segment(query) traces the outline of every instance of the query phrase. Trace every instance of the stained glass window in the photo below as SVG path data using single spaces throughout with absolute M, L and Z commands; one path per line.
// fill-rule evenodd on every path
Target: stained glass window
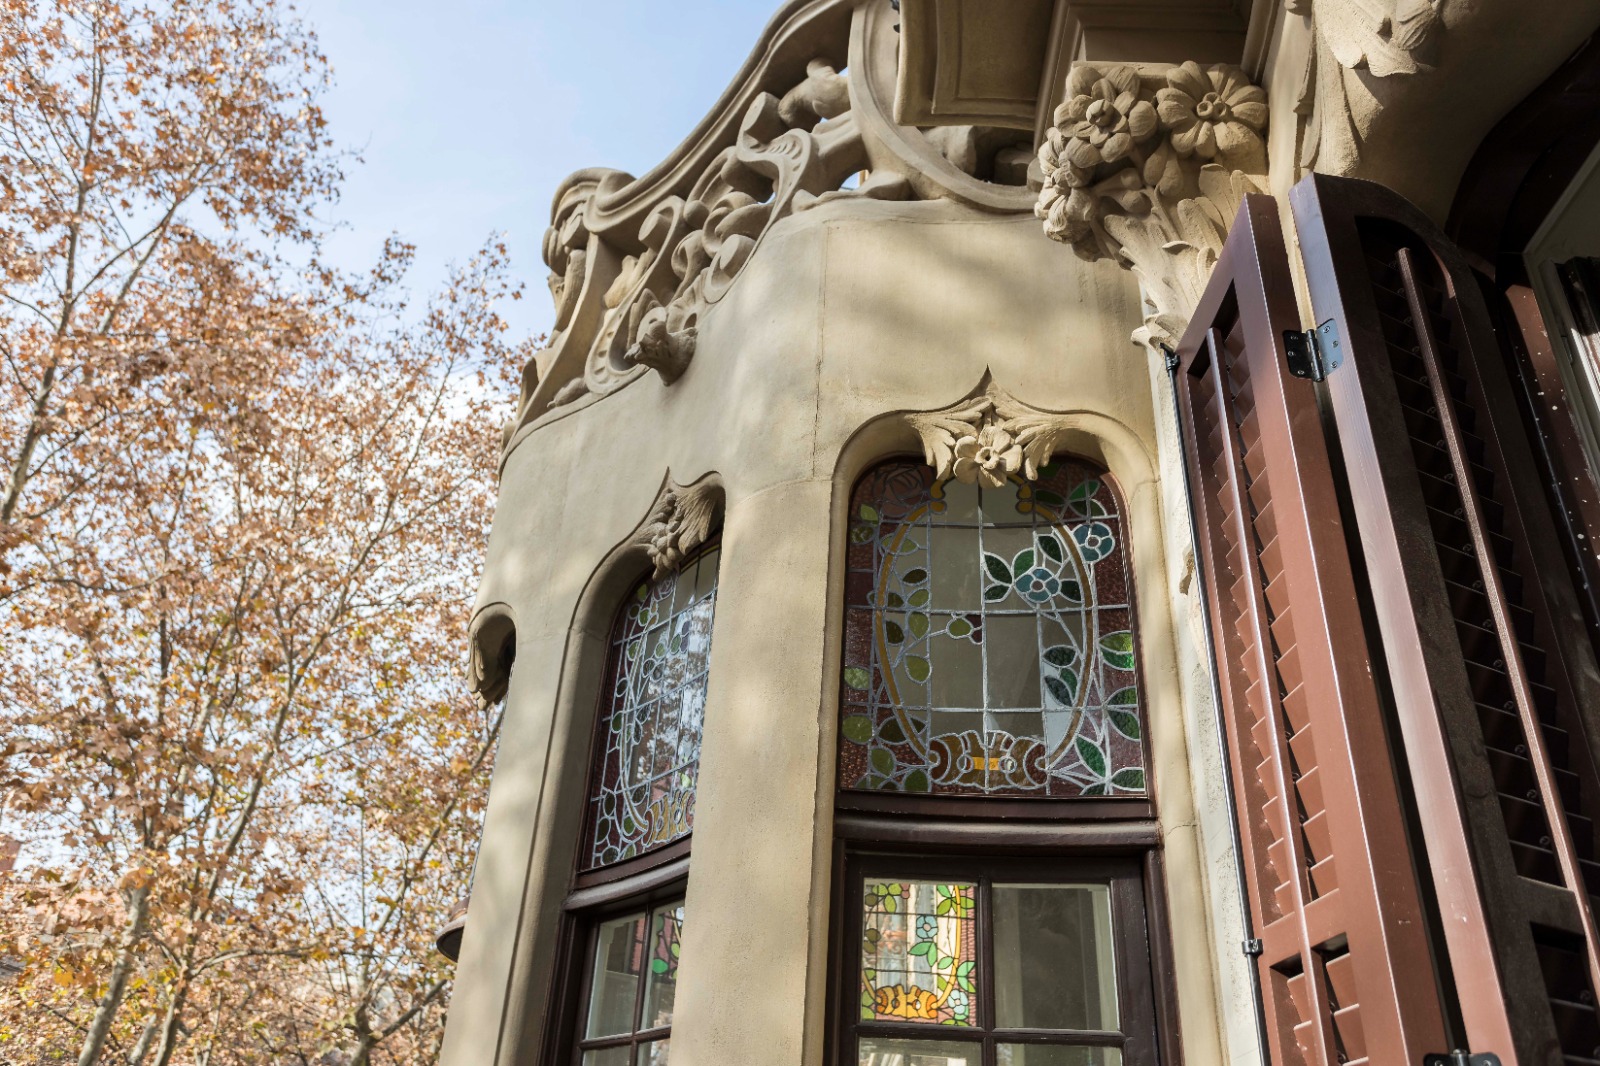
M 582 1066 L 664 1066 L 667 1060 L 675 998 L 683 907 L 682 901 L 601 922 L 594 931 L 588 970 L 589 997 L 579 1045 Z
M 719 555 L 715 545 L 702 551 L 673 574 L 641 582 L 629 595 L 613 627 L 607 708 L 602 719 L 590 804 L 591 841 L 586 866 L 592 868 L 623 861 L 687 836 L 692 829 Z
M 851 505 L 840 750 L 840 782 L 843 789 L 948 795 L 1059 798 L 1145 795 L 1146 780 L 1131 578 L 1122 509 L 1104 471 L 1080 459 L 1056 458 L 1030 483 L 1016 476 L 999 489 L 935 479 L 932 468 L 913 460 L 879 464 L 858 481 Z

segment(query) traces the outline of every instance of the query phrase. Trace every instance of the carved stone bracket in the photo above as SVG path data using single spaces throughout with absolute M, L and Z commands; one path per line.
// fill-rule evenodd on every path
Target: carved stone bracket
M 1085 260 L 1110 259 L 1132 270 L 1141 280 L 1151 309 L 1135 341 L 1174 344 L 1206 284 L 1244 194 L 1264 189 L 1267 162 L 1264 138 L 1268 115 L 1265 93 L 1236 66 L 1187 63 L 1173 67 L 1076 64 L 1069 75 L 1066 95 L 1037 155 L 1046 180 L 1035 210 L 1050 238 L 1067 243 Z
M 723 505 L 724 494 L 720 484 L 706 480 L 686 487 L 673 482 L 669 477 L 648 518 L 635 537 L 635 542 L 644 547 L 654 567 L 654 577 L 659 579 L 676 570 L 687 556 L 702 544 L 710 534 Z
M 938 478 L 953 477 L 964 484 L 979 482 L 993 489 L 1002 486 L 1011 475 L 1019 473 L 1028 480 L 1037 479 L 1039 467 L 1047 464 L 1070 427 L 1064 417 L 1028 406 L 1015 399 L 991 382 L 980 396 L 938 411 L 911 413 L 906 418 L 922 439 L 926 461 L 934 467 Z

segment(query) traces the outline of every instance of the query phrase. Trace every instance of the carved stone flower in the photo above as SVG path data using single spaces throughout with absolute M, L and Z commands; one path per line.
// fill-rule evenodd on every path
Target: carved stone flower
M 971 484 L 981 478 L 986 486 L 998 488 L 1005 483 L 1008 475 L 1020 469 L 1023 461 L 1023 450 L 1010 433 L 998 425 L 990 424 L 982 427 L 976 435 L 960 439 L 955 443 L 952 474 L 960 482 Z
M 1055 111 L 1054 125 L 1062 143 L 1054 152 L 1083 176 L 1073 184 L 1085 184 L 1089 172 L 1102 163 L 1116 162 L 1129 156 L 1135 145 L 1151 136 L 1158 128 L 1157 114 L 1150 102 L 1140 99 L 1139 76 L 1133 68 L 1125 66 L 1112 67 L 1103 72 L 1091 67 L 1081 66 L 1074 69 L 1069 79 L 1067 100 Z
M 1267 124 L 1268 111 L 1264 89 L 1251 84 L 1241 68 L 1219 64 L 1206 71 L 1191 60 L 1167 72 L 1168 86 L 1157 92 L 1157 108 L 1162 124 L 1171 131 L 1172 146 L 1181 156 L 1197 156 L 1202 159 L 1243 160 L 1262 149 L 1261 132 Z

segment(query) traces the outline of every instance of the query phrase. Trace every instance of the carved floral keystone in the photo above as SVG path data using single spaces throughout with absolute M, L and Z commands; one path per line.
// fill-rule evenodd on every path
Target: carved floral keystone
M 676 570 L 687 556 L 704 543 L 710 533 L 723 501 L 723 490 L 715 483 L 703 482 L 688 486 L 679 485 L 669 479 L 634 540 L 644 547 L 654 567 L 654 577 L 659 579 Z
M 1045 180 L 1035 211 L 1050 238 L 1067 243 L 1086 260 L 1109 259 L 1130 268 L 1140 278 L 1152 308 L 1135 340 L 1174 343 L 1202 291 L 1244 194 L 1262 190 L 1266 167 L 1265 132 L 1268 115 L 1265 93 L 1236 66 L 1187 63 L 1157 72 L 1131 65 L 1097 66 L 1080 62 L 1069 75 L 1066 95 L 1037 154 Z
M 1039 466 L 1047 464 L 1070 427 L 1064 416 L 1029 407 L 990 383 L 982 396 L 962 402 L 939 411 L 911 413 L 906 418 L 922 439 L 926 461 L 935 468 L 936 476 L 969 484 L 977 482 L 994 489 L 1003 485 L 1009 477 L 1020 472 L 1028 481 L 1037 479 Z

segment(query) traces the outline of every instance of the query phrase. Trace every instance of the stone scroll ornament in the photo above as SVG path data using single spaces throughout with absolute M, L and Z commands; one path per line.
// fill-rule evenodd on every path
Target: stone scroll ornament
M 1236 66 L 1186 63 L 1152 74 L 1149 66 L 1076 64 L 1069 75 L 1066 95 L 1037 154 L 1045 180 L 1035 211 L 1049 237 L 1067 244 L 1086 260 L 1110 259 L 1132 270 L 1143 284 L 1148 306 L 1144 325 L 1133 335 L 1136 343 L 1175 345 L 1205 286 L 1244 194 L 1263 191 L 1267 165 L 1264 135 L 1269 117 L 1265 93 Z
M 1040 467 L 1048 464 L 1070 427 L 1062 417 L 1027 406 L 991 383 L 983 395 L 939 411 L 912 413 L 906 418 L 922 439 L 925 457 L 938 479 L 951 478 L 966 484 L 978 483 L 991 488 L 1000 488 L 1012 475 L 1020 473 L 1027 481 L 1037 480 Z
M 723 505 L 724 492 L 718 484 L 703 482 L 688 486 L 679 485 L 669 479 L 634 541 L 643 546 L 653 565 L 653 579 L 660 579 L 677 570 L 685 559 L 704 543 L 711 532 Z

